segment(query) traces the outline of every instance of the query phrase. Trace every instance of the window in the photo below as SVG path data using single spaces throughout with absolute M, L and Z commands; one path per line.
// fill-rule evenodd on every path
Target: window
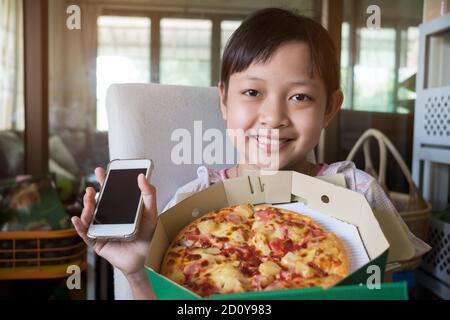
M 222 58 L 224 48 L 225 48 L 227 42 L 231 36 L 234 31 L 238 28 L 241 23 L 241 21 L 233 21 L 227 20 L 229 21 L 222 21 L 221 24 L 221 56 Z
M 354 110 L 388 112 L 393 110 L 395 71 L 395 35 L 396 37 L 395 29 L 389 28 L 372 29 L 362 28 L 358 32 L 360 47 L 354 67 L 354 91 L 353 102 Z
M 409 27 L 401 31 L 401 39 L 400 62 L 398 73 L 399 86 L 397 99 L 398 103 L 399 111 L 411 112 L 414 108 L 414 102 L 416 97 L 415 88 L 415 82 L 419 57 L 419 27 Z
M 211 82 L 211 42 L 212 22 L 209 20 L 185 19 L 174 19 L 166 18 L 161 20 L 160 26 L 161 30 L 161 36 L 160 83 L 165 84 L 173 84 L 199 86 L 209 86 Z
M 0 130 L 13 130 L 24 131 L 24 108 L 23 63 L 24 59 L 23 44 L 23 8 L 21 2 L 12 1 L 0 2 L 0 10 L 2 19 L 0 21 Z
M 163 18 L 154 20 L 159 21 L 160 39 L 159 43 L 151 43 L 152 22 L 151 13 L 148 17 L 124 16 L 100 16 L 97 21 L 97 71 L 96 75 L 97 85 L 97 95 L 96 128 L 100 131 L 108 130 L 105 100 L 108 87 L 114 83 L 146 83 L 154 81 L 164 84 L 199 86 L 210 86 L 217 75 L 212 75 L 212 37 L 220 37 L 220 55 L 221 55 L 228 39 L 241 22 L 237 20 L 220 20 L 220 33 L 213 35 L 213 19 L 205 19 Z M 159 65 L 159 74 L 152 76 L 151 65 L 155 63 Z M 159 61 L 152 61 L 151 50 L 159 50 Z
M 0 1 L 0 180 L 18 175 L 23 173 L 25 168 L 24 161 L 24 154 L 25 148 L 24 144 L 25 116 L 24 93 L 24 39 L 23 20 L 24 10 L 22 1 L 10 0 L 6 0 Z
M 97 130 L 107 130 L 107 121 L 105 103 L 106 92 L 109 86 L 114 83 L 133 83 L 150 82 L 150 31 L 151 23 L 149 18 L 139 17 L 100 16 L 98 20 L 97 86 Z
M 422 17 L 422 8 L 421 1 L 415 0 L 406 12 L 401 11 L 402 5 L 394 5 L 393 2 L 377 0 L 383 12 L 380 28 L 367 28 L 365 19 L 369 16 L 364 12 L 369 2 L 346 0 L 344 4 L 348 11 L 342 25 L 341 60 L 341 86 L 344 92 L 344 109 L 360 111 L 399 113 L 413 113 L 415 94 L 415 75 L 417 71 L 418 57 L 419 33 L 418 26 Z

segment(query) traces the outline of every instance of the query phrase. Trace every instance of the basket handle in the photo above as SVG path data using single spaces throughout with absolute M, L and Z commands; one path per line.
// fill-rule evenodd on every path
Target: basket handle
M 365 165 L 365 171 L 373 175 L 384 189 L 388 191 L 385 181 L 387 157 L 386 148 L 390 151 L 400 168 L 409 185 L 409 191 L 410 197 L 408 202 L 407 211 L 415 210 L 427 206 L 417 187 L 414 182 L 410 171 L 399 152 L 387 136 L 380 131 L 375 129 L 369 129 L 362 135 L 349 154 L 346 160 L 352 160 L 363 142 Z M 377 139 L 380 150 L 380 163 L 378 175 L 377 177 L 371 160 L 370 147 L 369 141 L 372 137 Z
M 409 185 L 409 193 L 410 195 L 406 211 L 409 211 L 421 209 L 427 206 L 427 205 L 420 192 L 413 179 L 410 171 L 397 149 L 393 144 L 389 138 L 381 132 L 377 130 L 379 135 L 383 136 L 386 145 L 396 161 L 400 168 Z
M 351 150 L 347 157 L 346 161 L 352 161 L 359 149 L 363 146 L 364 150 L 365 171 L 375 177 L 379 183 L 383 186 L 385 185 L 385 180 L 386 172 L 385 174 L 386 166 L 387 155 L 386 146 L 383 137 L 377 134 L 377 130 L 373 129 L 369 129 L 363 133 L 363 134 L 357 141 Z M 379 171 L 377 175 L 371 160 L 370 151 L 368 142 L 371 138 L 375 138 L 378 142 L 380 154 L 380 162 Z

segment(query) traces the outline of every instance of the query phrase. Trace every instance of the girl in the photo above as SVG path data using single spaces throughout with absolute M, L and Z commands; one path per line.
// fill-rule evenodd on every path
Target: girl
M 241 156 L 240 165 L 217 171 L 200 166 L 197 179 L 180 188 L 163 211 L 175 204 L 176 194 L 187 192 L 196 192 L 222 180 L 240 176 L 245 169 L 260 169 L 265 167 L 260 163 L 255 162 L 249 150 L 279 153 L 276 170 L 294 170 L 311 176 L 332 175 L 338 173 L 344 174 L 348 188 L 364 195 L 374 210 L 381 210 L 401 219 L 392 204 L 374 178 L 356 168 L 352 162 L 341 162 L 330 164 L 315 164 L 307 161 L 307 155 L 318 143 L 322 129 L 327 127 L 341 107 L 343 95 L 339 88 L 339 69 L 336 50 L 328 33 L 321 25 L 311 19 L 282 9 L 268 8 L 256 12 L 246 18 L 229 40 L 223 54 L 219 91 L 221 112 L 228 129 L 242 130 L 245 134 L 245 144 L 235 145 Z M 89 240 L 86 234 L 95 204 L 93 188 L 87 188 L 84 200 L 84 209 L 80 218 L 74 217 L 72 221 L 80 236 L 100 255 L 123 272 L 131 287 L 135 299 L 155 298 L 151 285 L 144 271 L 144 263 L 157 218 L 156 189 L 141 175 L 137 179 L 144 198 L 144 212 L 137 239 L 131 242 L 110 242 Z M 104 182 L 105 172 L 100 168 L 96 168 L 96 174 L 100 183 Z M 279 139 L 271 139 L 270 130 L 277 131 Z M 411 241 L 418 243 L 418 239 L 411 234 Z M 268 134 L 253 134 L 256 132 L 268 132 Z

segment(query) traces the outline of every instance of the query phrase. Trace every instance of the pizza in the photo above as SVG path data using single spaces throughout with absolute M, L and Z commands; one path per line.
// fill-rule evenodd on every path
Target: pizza
M 165 255 L 161 266 L 160 273 L 180 285 L 204 297 L 214 294 L 219 294 L 318 286 L 326 288 L 332 286 L 348 274 L 349 264 L 346 248 L 337 236 L 327 231 L 310 217 L 291 211 L 264 204 L 260 205 L 243 204 L 224 208 L 205 214 L 188 225 L 174 238 Z

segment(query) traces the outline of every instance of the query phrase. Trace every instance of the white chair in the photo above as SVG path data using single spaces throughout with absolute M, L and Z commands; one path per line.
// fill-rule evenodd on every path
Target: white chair
M 149 158 L 155 162 L 155 169 L 151 178 L 151 183 L 157 187 L 157 200 L 158 210 L 162 210 L 178 188 L 196 177 L 196 170 L 200 164 L 174 165 L 171 160 L 171 149 L 179 142 L 171 141 L 172 133 L 177 129 L 186 129 L 194 136 L 194 121 L 201 121 L 202 129 L 200 135 L 210 128 L 217 128 L 225 135 L 226 124 L 221 115 L 217 87 L 205 88 L 151 84 L 122 84 L 111 86 L 108 91 L 106 101 L 109 129 L 109 149 L 110 159 L 125 158 Z M 131 299 L 132 295 L 128 283 L 120 271 L 114 270 L 114 290 L 116 299 Z M 212 165 L 209 167 L 218 168 L 232 166 L 232 164 Z M 315 161 L 314 153 L 310 153 L 309 160 Z M 224 150 L 230 146 L 228 139 L 224 145 Z

